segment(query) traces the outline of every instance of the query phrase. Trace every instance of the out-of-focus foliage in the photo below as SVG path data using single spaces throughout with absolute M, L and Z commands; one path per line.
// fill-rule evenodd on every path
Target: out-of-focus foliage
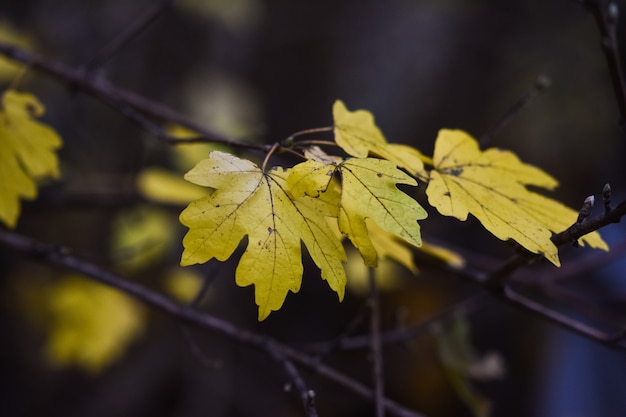
M 95 283 L 84 277 L 72 275 L 64 278 L 46 290 L 44 310 L 46 314 L 47 338 L 45 344 L 45 351 L 52 364 L 59 366 L 76 365 L 92 373 L 98 373 L 119 358 L 140 333 L 144 325 L 144 313 L 142 308 L 134 301 L 119 291 Z
M 228 27 L 234 30 L 246 30 L 257 24 L 262 12 L 262 3 L 258 0 L 184 0 L 177 2 L 177 6 L 195 15 L 200 15 L 217 20 Z
M 33 44 L 32 39 L 32 34 L 18 30 L 6 20 L 0 20 L 0 42 L 4 42 L 24 48 L 28 49 L 32 49 Z M 0 57 L 0 82 L 12 81 L 19 73 L 23 66 L 15 62 L 4 57 Z
M 164 278 L 164 284 L 166 291 L 176 299 L 182 302 L 190 302 L 195 299 L 202 287 L 203 277 L 198 273 L 188 268 L 176 267 L 168 270 Z
M 479 380 L 490 380 L 504 378 L 504 366 L 501 356 L 493 352 L 480 358 L 475 352 L 471 341 L 469 324 L 465 316 L 457 315 L 448 326 L 437 323 L 432 330 L 437 340 L 438 355 L 447 373 L 451 383 L 460 397 L 472 411 L 476 417 L 488 417 L 491 413 L 491 404 L 473 386 L 472 379 Z
M 175 242 L 177 224 L 174 218 L 157 207 L 141 206 L 131 210 L 125 211 L 118 215 L 113 224 L 111 243 L 111 256 L 117 268 L 125 272 L 135 272 L 150 266 L 159 261 L 168 250 L 172 248 Z
M 158 168 L 147 168 L 141 171 L 137 179 L 137 186 L 140 193 L 146 198 L 152 201 L 156 202 L 176 204 L 187 204 L 191 201 L 201 198 L 209 194 L 210 190 L 185 181 L 181 176 L 170 171 Z
M 54 129 L 35 120 L 44 114 L 44 106 L 31 94 L 7 90 L 2 97 L 2 109 L 0 109 L 0 220 L 11 228 L 16 225 L 20 212 L 20 198 L 32 199 L 37 196 L 37 180 L 47 177 L 56 178 L 60 176 L 56 151 L 62 144 L 61 139 Z

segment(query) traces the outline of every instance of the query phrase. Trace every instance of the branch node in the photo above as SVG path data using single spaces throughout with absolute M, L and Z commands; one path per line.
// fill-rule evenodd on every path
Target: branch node
M 605 210 L 605 214 L 608 214 L 611 210 L 611 190 L 610 183 L 609 185 L 608 183 L 604 185 L 602 193 L 604 206 Z
M 580 224 L 584 222 L 584 221 L 591 213 L 591 211 L 594 205 L 595 199 L 594 195 L 589 195 L 591 196 L 586 197 L 584 201 L 583 205 L 580 211 L 577 219 L 576 224 Z
M 552 81 L 547 74 L 540 74 L 537 78 L 535 82 L 535 87 L 538 91 L 542 91 L 550 87 L 552 83 Z

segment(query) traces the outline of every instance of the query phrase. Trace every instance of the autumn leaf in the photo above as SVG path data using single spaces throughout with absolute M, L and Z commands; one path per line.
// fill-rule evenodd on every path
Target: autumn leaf
M 369 219 L 385 230 L 416 246 L 421 246 L 420 226 L 416 221 L 426 218 L 426 212 L 415 200 L 397 188 L 396 184 L 418 185 L 416 181 L 404 172 L 396 168 L 396 164 L 386 160 L 371 158 L 350 158 L 338 164 L 329 164 L 315 160 L 310 160 L 295 166 L 292 170 L 288 180 L 289 189 L 296 198 L 305 195 L 316 197 L 326 193 L 335 173 L 340 173 L 341 181 L 338 219 L 341 232 L 347 235 L 353 244 L 360 252 L 366 265 L 372 267 L 377 266 L 377 251 L 369 235 L 366 220 Z
M 140 172 L 137 178 L 137 186 L 138 190 L 142 196 L 149 200 L 162 203 L 177 204 L 187 204 L 192 201 L 200 198 L 210 193 L 209 189 L 185 181 L 180 174 L 162 169 L 158 168 L 146 168 Z
M 403 168 L 413 175 L 419 175 L 424 173 L 424 161 L 431 161 L 414 148 L 406 145 L 388 143 L 380 129 L 376 126 L 373 115 L 369 111 L 363 110 L 349 111 L 342 101 L 338 100 L 334 103 L 333 110 L 335 142 L 348 154 L 359 158 L 366 158 L 369 154 L 389 160 L 399 167 Z
M 28 31 L 24 31 L 20 30 L 5 19 L 1 19 L 0 22 L 0 40 L 5 43 L 13 45 L 25 49 L 30 50 L 34 49 L 34 43 L 32 38 Z M 0 59 L 0 81 L 4 82 L 9 81 L 18 76 L 20 69 L 24 68 L 23 64 L 19 64 L 3 56 Z
M 34 119 L 44 114 L 44 108 L 34 96 L 9 90 L 3 95 L 0 113 L 0 220 L 11 228 L 15 226 L 20 213 L 20 198 L 33 199 L 37 194 L 36 180 L 45 177 L 59 178 L 58 162 L 55 150 L 61 146 L 61 139 L 54 130 Z
M 117 269 L 127 274 L 137 272 L 153 266 L 165 256 L 175 243 L 174 239 L 177 235 L 177 224 L 174 217 L 165 211 L 156 207 L 146 206 L 140 206 L 122 212 L 113 220 L 110 246 L 111 250 L 111 257 Z
M 98 373 L 122 355 L 125 349 L 136 337 L 144 326 L 144 316 L 142 308 L 127 296 L 117 291 L 92 282 L 82 277 L 71 275 L 53 286 L 46 295 L 46 319 L 49 323 L 48 336 L 45 345 L 45 352 L 53 364 L 60 366 L 77 365 L 92 373 Z
M 287 190 L 286 181 L 289 172 L 279 168 L 266 173 L 253 163 L 230 154 L 214 151 L 184 176 L 187 180 L 196 184 L 216 189 L 213 194 L 191 203 L 180 215 L 180 222 L 190 228 L 183 241 L 184 249 L 181 260 L 182 266 L 206 262 L 213 258 L 224 261 L 230 257 L 243 238 L 248 237 L 247 249 L 240 259 L 236 272 L 236 283 L 240 286 L 255 285 L 255 301 L 259 308 L 259 320 L 265 319 L 271 312 L 280 309 L 288 292 L 297 292 L 300 287 L 303 269 L 301 249 L 301 241 L 306 246 L 314 262 L 321 270 L 322 277 L 338 295 L 343 300 L 346 279 L 343 267 L 346 257 L 342 245 L 326 222 L 325 217 L 328 213 L 328 205 L 320 199 L 305 197 L 294 200 Z
M 430 173 L 430 180 L 426 191 L 429 201 L 441 214 L 465 220 L 471 212 L 492 234 L 502 240 L 513 239 L 529 251 L 543 255 L 555 265 L 560 266 L 557 248 L 550 239 L 554 232 L 561 232 L 576 221 L 577 212 L 551 199 L 528 190 L 527 185 L 551 189 L 557 186 L 557 180 L 538 168 L 521 162 L 517 156 L 511 152 L 493 148 L 485 151 L 480 150 L 475 139 L 463 131 L 457 130 L 441 130 L 436 141 L 433 160 L 434 168 Z M 609 249 L 596 231 L 582 238 L 581 242 L 597 248 Z

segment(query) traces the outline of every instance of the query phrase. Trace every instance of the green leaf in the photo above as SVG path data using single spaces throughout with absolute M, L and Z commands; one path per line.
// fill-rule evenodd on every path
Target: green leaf
M 187 180 L 196 184 L 216 189 L 213 194 L 191 203 L 180 215 L 180 221 L 190 229 L 183 240 L 184 248 L 180 265 L 203 263 L 213 258 L 224 261 L 230 257 L 244 237 L 248 237 L 247 248 L 240 260 L 236 272 L 236 283 L 241 286 L 255 285 L 255 299 L 259 309 L 259 320 L 265 319 L 271 312 L 280 309 L 289 290 L 296 293 L 300 287 L 303 270 L 301 248 L 302 241 L 330 287 L 343 299 L 346 280 L 343 264 L 346 258 L 342 245 L 326 222 L 330 207 L 322 200 L 308 197 L 295 200 L 288 191 L 286 185 L 287 171 L 276 169 L 266 173 L 253 163 L 230 154 L 214 151 L 185 176 Z

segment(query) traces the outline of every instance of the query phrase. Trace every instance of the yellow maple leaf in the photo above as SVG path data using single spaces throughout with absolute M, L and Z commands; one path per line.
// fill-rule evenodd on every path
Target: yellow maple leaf
M 359 158 L 364 158 L 371 154 L 386 159 L 403 168 L 413 175 L 419 176 L 424 173 L 424 163 L 431 160 L 414 148 L 406 145 L 388 143 L 380 129 L 376 126 L 373 115 L 369 111 L 363 110 L 349 111 L 342 101 L 338 100 L 334 103 L 333 110 L 335 142 L 348 154 Z
M 289 290 L 296 293 L 300 287 L 303 270 L 301 248 L 303 242 L 315 263 L 321 270 L 321 275 L 342 300 L 344 295 L 346 279 L 343 267 L 346 257 L 342 245 L 326 222 L 325 217 L 328 213 L 328 207 L 322 200 L 308 197 L 295 200 L 287 190 L 286 181 L 288 170 L 276 169 L 266 173 L 253 163 L 224 152 L 215 151 L 185 175 L 185 179 L 196 184 L 216 189 L 213 194 L 191 203 L 180 215 L 180 221 L 190 229 L 183 240 L 184 250 L 181 260 L 182 266 L 206 262 L 213 258 L 223 261 L 229 258 L 244 237 L 248 236 L 248 247 L 239 262 L 236 272 L 236 283 L 240 286 L 255 285 L 255 302 L 259 307 L 259 320 L 265 319 L 271 312 L 280 309 Z
M 2 108 L 0 112 L 0 221 L 11 227 L 15 227 L 20 213 L 20 198 L 32 199 L 37 196 L 36 180 L 45 177 L 59 178 L 58 162 L 55 150 L 61 146 L 61 139 L 53 129 L 35 120 L 44 113 L 44 109 L 40 102 L 32 95 L 9 90 L 2 96 Z
M 45 345 L 45 352 L 53 364 L 61 366 L 75 364 L 93 373 L 99 372 L 121 356 L 128 344 L 138 335 L 144 324 L 144 316 L 142 308 L 126 295 L 78 276 L 69 276 L 50 288 L 46 298 L 46 311 L 49 324 L 48 335 Z
M 475 139 L 461 130 L 440 130 L 436 141 L 433 159 L 434 168 L 430 173 L 430 179 L 426 193 L 430 202 L 441 214 L 466 220 L 469 213 L 473 214 L 493 235 L 503 240 L 512 239 L 531 252 L 541 254 L 556 265 L 560 265 L 557 248 L 550 239 L 553 232 L 561 232 L 576 221 L 578 212 L 546 197 L 528 190 L 526 184 L 551 189 L 559 183 L 555 179 L 540 169 L 522 162 L 513 153 L 493 148 L 481 152 Z M 594 232 L 582 238 L 580 243 L 586 243 L 593 247 L 609 249 L 598 233 Z
M 416 246 L 421 246 L 420 228 L 417 221 L 427 217 L 425 210 L 413 199 L 397 188 L 396 184 L 418 185 L 415 180 L 397 168 L 395 163 L 386 160 L 371 158 L 350 158 L 340 163 L 336 164 L 312 160 L 296 165 L 291 171 L 288 181 L 289 189 L 296 198 L 305 195 L 315 197 L 326 193 L 332 183 L 334 172 L 340 172 L 341 180 L 338 220 L 341 232 L 347 235 L 353 244 L 360 252 L 366 265 L 372 267 L 377 266 L 377 251 L 369 235 L 366 220 L 370 219 L 384 230 L 391 233 Z

